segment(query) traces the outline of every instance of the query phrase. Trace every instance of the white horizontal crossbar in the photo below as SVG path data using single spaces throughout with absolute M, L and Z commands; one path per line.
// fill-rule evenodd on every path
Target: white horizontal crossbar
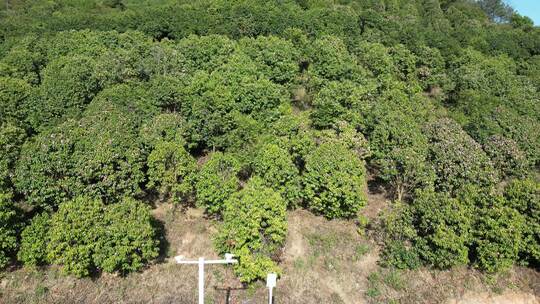
M 236 260 L 204 260 L 204 264 L 231 264 L 238 263 L 238 261 Z M 181 261 L 177 260 L 175 261 L 179 264 L 199 264 L 199 261 L 197 260 L 185 261 L 179 260 Z
M 230 258 L 226 259 L 216 260 L 206 260 L 202 259 L 196 260 L 184 260 L 184 256 L 177 256 L 176 255 L 175 260 L 178 264 L 199 264 L 202 262 L 205 264 L 233 264 L 238 263 L 238 260 Z

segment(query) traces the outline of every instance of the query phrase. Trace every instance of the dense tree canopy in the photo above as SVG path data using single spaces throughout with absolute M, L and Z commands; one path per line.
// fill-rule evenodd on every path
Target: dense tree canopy
M 231 251 L 241 258 L 236 272 L 245 283 L 264 277 L 267 271 L 278 271 L 280 249 L 286 240 L 286 209 L 305 208 L 328 219 L 355 218 L 367 203 L 367 181 L 390 191 L 393 201 L 379 221 L 383 264 L 400 268 L 473 266 L 492 272 L 507 269 L 516 263 L 538 267 L 540 231 L 538 186 L 540 155 L 540 29 L 500 0 L 393 0 L 375 1 L 291 0 L 269 1 L 245 0 L 80 1 L 10 0 L 0 11 L 0 268 L 18 260 L 26 265 L 58 264 L 75 276 L 87 276 L 100 271 L 125 273 L 139 270 L 158 255 L 158 237 L 149 209 L 155 201 L 202 207 L 220 223 L 215 244 L 220 253 Z

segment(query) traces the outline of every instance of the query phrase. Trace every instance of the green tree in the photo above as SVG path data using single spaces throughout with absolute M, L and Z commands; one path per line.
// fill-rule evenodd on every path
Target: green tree
M 159 252 L 159 243 L 158 238 L 149 206 L 132 198 L 125 198 L 120 202 L 106 206 L 103 218 L 105 228 L 99 238 L 93 258 L 95 263 L 98 268 L 111 273 L 117 271 L 124 274 L 125 273 L 137 271 L 143 267 L 147 262 L 152 260 L 158 256 Z
M 137 130 L 145 110 L 138 112 L 136 104 L 132 104 L 129 109 L 106 95 L 93 100 L 80 120 L 69 120 L 34 137 L 23 145 L 16 167 L 14 184 L 19 192 L 25 195 L 30 204 L 53 208 L 62 202 L 81 195 L 97 196 L 109 201 L 117 200 L 126 195 L 138 195 L 142 193 L 141 185 L 145 177 L 143 171 L 145 156 L 141 148 Z
M 105 206 L 101 200 L 84 197 L 78 197 L 73 200 L 66 202 L 60 205 L 57 213 L 52 216 L 49 233 L 49 241 L 47 244 L 47 259 L 54 264 L 61 265 L 66 273 L 81 277 L 90 275 L 94 268 L 93 256 L 101 235 L 106 228 L 103 225 L 104 210 Z
M 362 118 L 360 112 L 365 109 L 367 103 L 369 103 L 369 96 L 374 93 L 376 84 L 367 82 L 364 86 L 359 86 L 351 81 L 331 81 L 324 85 L 321 89 L 314 97 L 312 102 L 314 109 L 310 117 L 315 127 L 320 128 L 329 128 L 335 126 L 338 122 L 343 120 L 349 122 L 354 126 L 358 126 L 362 124 Z
M 324 79 L 331 80 L 355 79 L 362 75 L 365 73 L 357 64 L 356 60 L 348 51 L 346 46 L 342 40 L 333 36 L 324 36 L 312 42 L 307 51 L 309 62 L 309 72 Z
M 484 149 L 493 162 L 494 166 L 499 172 L 500 176 L 510 177 L 511 176 L 523 176 L 528 170 L 530 166 L 526 156 L 520 149 L 517 143 L 511 139 L 506 138 L 498 135 L 490 136 L 484 145 Z
M 17 249 L 19 245 L 19 240 L 18 233 L 21 228 L 21 223 L 22 219 L 20 210 L 17 209 L 13 203 L 12 198 L 10 194 L 0 192 L 0 269 L 4 268 L 10 262 L 12 257 L 16 254 Z
M 28 266 L 33 266 L 42 265 L 47 263 L 47 245 L 49 241 L 48 235 L 51 217 L 48 213 L 44 212 L 33 217 L 29 225 L 25 227 L 21 234 L 21 245 L 17 255 L 18 259 Z
M 484 207 L 478 212 L 476 228 L 474 232 L 475 236 L 474 247 L 475 245 L 476 259 L 475 264 L 480 268 L 489 272 L 495 272 L 507 270 L 518 260 L 520 251 L 524 245 L 524 239 L 523 235 L 526 223 L 524 216 L 514 209 L 503 205 L 500 198 L 495 198 L 493 204 Z
M 61 57 L 48 64 L 43 72 L 42 83 L 31 98 L 29 109 L 29 119 L 33 128 L 47 127 L 56 125 L 67 118 L 78 118 L 92 99 L 100 89 L 100 82 L 94 71 L 95 62 L 90 58 L 79 55 L 75 55 L 71 57 Z
M 303 180 L 305 191 L 305 197 L 307 205 L 315 212 L 323 215 L 328 218 L 351 217 L 355 216 L 360 209 L 366 205 L 365 189 L 366 185 L 364 164 L 354 153 L 342 145 L 338 144 L 323 143 L 316 148 L 307 156 Z
M 225 201 L 240 188 L 240 181 L 238 177 L 241 168 L 240 163 L 234 155 L 228 153 L 214 152 L 209 157 L 208 161 L 204 163 L 202 167 L 197 175 L 195 184 L 197 204 L 204 207 L 209 214 L 219 214 L 223 211 Z
M 0 77 L 0 125 L 8 122 L 22 127 L 26 127 L 24 123 L 28 114 L 27 111 L 29 94 L 30 95 L 32 91 L 31 85 L 20 79 L 5 77 Z
M 465 201 L 450 197 L 447 193 L 437 193 L 430 189 L 424 190 L 418 192 L 413 203 L 414 212 L 417 219 L 417 224 L 418 238 L 415 245 L 417 247 L 421 257 L 429 264 L 439 268 L 448 268 L 458 265 L 467 265 L 469 262 L 469 247 L 472 241 L 472 232 L 473 224 L 474 206 Z
M 158 143 L 148 157 L 147 163 L 148 169 L 148 181 L 147 185 L 148 189 L 155 190 L 160 194 L 162 198 L 170 197 L 176 204 L 191 197 L 193 190 L 197 168 L 196 160 L 186 151 L 181 142 L 169 142 L 163 141 Z
M 124 199 L 117 203 L 106 206 L 100 199 L 94 199 L 86 197 L 78 197 L 73 200 L 61 204 L 57 213 L 52 216 L 48 233 L 47 254 L 47 260 L 54 264 L 61 265 L 64 272 L 80 277 L 87 276 L 100 270 L 111 272 L 118 271 L 122 273 L 139 270 L 148 261 L 156 257 L 159 249 L 159 243 L 156 239 L 156 233 L 153 226 L 149 208 L 145 205 L 132 199 Z
M 163 141 L 170 142 L 176 142 L 181 143 L 185 141 L 184 137 L 187 133 L 188 128 L 187 123 L 184 117 L 177 113 L 164 113 L 155 116 L 145 122 L 141 127 L 139 131 L 139 135 L 143 144 L 151 150 L 155 148 L 157 144 Z M 187 142 L 186 146 L 190 146 Z
M 187 105 L 182 112 L 187 118 L 190 128 L 188 142 L 198 143 L 200 148 L 235 148 L 240 149 L 246 142 L 253 143 L 254 138 L 261 129 L 277 119 L 280 115 L 281 107 L 288 99 L 288 92 L 280 85 L 274 83 L 263 77 L 256 64 L 246 54 L 236 54 L 228 62 L 212 73 L 197 73 L 194 77 L 187 89 L 186 101 Z
M 225 202 L 223 214 L 223 221 L 215 240 L 217 249 L 222 253 L 230 252 L 238 256 L 241 262 L 234 269 L 239 276 L 241 281 L 248 282 L 264 278 L 268 272 L 279 270 L 271 258 L 276 255 L 284 243 L 287 231 L 286 210 L 286 203 L 277 192 L 264 186 L 264 182 L 257 177 L 250 179 L 242 190 L 234 194 Z
M 0 124 L 0 146 L 2 146 L 2 150 L 0 152 L 0 191 L 9 191 L 12 187 L 12 181 L 14 177 L 14 168 L 22 145 L 26 137 L 25 131 L 11 124 Z
M 440 190 L 452 192 L 457 190 L 465 184 L 470 183 L 485 187 L 493 186 L 498 180 L 498 175 L 493 166 L 490 160 L 479 144 L 472 139 L 469 135 L 465 133 L 457 123 L 451 119 L 443 118 L 430 123 L 425 130 L 429 140 L 428 142 L 430 146 L 429 159 L 434 166 L 437 177 L 435 183 L 436 188 Z
M 271 36 L 267 37 L 260 36 L 255 39 L 251 38 L 244 38 L 238 41 L 238 47 L 241 52 L 245 53 L 255 62 L 260 65 L 263 72 L 269 79 L 277 83 L 288 83 L 292 81 L 299 71 L 299 54 L 292 42 Z
M 51 206 L 56 206 L 63 201 L 69 196 L 69 192 L 75 190 L 74 188 L 80 188 L 76 183 L 74 178 L 70 176 L 70 171 L 73 166 L 71 155 L 75 145 L 74 137 L 69 135 L 69 130 L 76 127 L 75 122 L 71 121 L 63 123 L 64 129 L 52 129 L 30 139 L 22 146 L 19 159 L 17 161 L 15 170 L 14 183 L 16 190 L 20 193 L 24 195 L 28 203 L 32 205 L 44 207 Z
M 392 186 L 394 191 L 395 198 L 399 201 L 408 196 L 413 195 L 415 189 L 432 185 L 435 179 L 435 173 L 428 162 L 428 153 L 429 151 L 428 140 L 418 123 L 414 119 L 413 117 L 396 112 L 392 112 L 381 118 L 370 133 L 370 146 L 372 153 L 372 157 L 370 163 L 376 170 L 378 177 Z
M 514 180 L 504 188 L 504 197 L 506 198 L 508 206 L 512 207 L 525 217 L 524 238 L 525 245 L 523 246 L 521 255 L 522 255 L 526 262 L 531 263 L 536 266 L 538 266 L 540 259 L 540 183 L 530 179 L 523 180 Z
M 41 77 L 40 75 L 44 60 L 43 56 L 38 51 L 34 49 L 37 40 L 37 36 L 33 34 L 28 35 L 20 38 L 16 44 L 5 54 L 4 53 L 0 61 L 0 76 L 5 77 L 10 77 L 20 79 L 32 85 L 38 85 L 41 81 Z
M 514 12 L 513 8 L 502 0 L 480 0 L 476 2 L 482 8 L 491 20 L 498 22 L 502 21 L 505 22 L 509 20 L 513 16 Z
M 259 146 L 251 163 L 251 167 L 254 174 L 262 178 L 266 186 L 271 188 L 280 193 L 283 198 L 288 202 L 289 206 L 293 207 L 298 205 L 302 195 L 300 183 L 301 182 L 299 172 L 293 161 L 291 155 L 284 149 L 275 144 L 270 143 Z
M 234 51 L 236 43 L 230 39 L 224 36 L 215 35 L 203 36 L 200 37 L 193 35 L 178 41 L 178 49 L 183 53 L 187 60 L 186 65 L 189 72 L 193 73 L 198 70 L 202 70 L 210 72 L 214 70 L 227 60 L 227 59 Z

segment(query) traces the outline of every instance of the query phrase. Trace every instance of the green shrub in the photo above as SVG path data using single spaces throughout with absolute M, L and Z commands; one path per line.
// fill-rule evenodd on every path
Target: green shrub
M 177 113 L 163 113 L 155 116 L 149 120 L 140 128 L 139 135 L 143 144 L 152 150 L 160 141 L 173 142 L 181 142 L 185 141 L 183 137 L 187 129 L 187 124 L 183 116 Z
M 540 183 L 530 179 L 524 180 L 515 180 L 508 184 L 504 190 L 504 197 L 506 198 L 508 206 L 512 207 L 525 217 L 526 225 L 524 229 L 524 240 L 525 244 L 522 249 L 522 254 L 525 261 L 536 265 L 537 267 L 540 263 Z
M 386 266 L 394 267 L 398 269 L 410 269 L 414 270 L 422 266 L 422 261 L 419 253 L 416 247 L 403 241 L 394 240 L 390 240 L 385 243 L 383 250 L 381 254 L 381 265 Z
M 286 203 L 276 191 L 266 187 L 260 178 L 254 177 L 248 181 L 244 188 L 226 200 L 223 213 L 223 221 L 215 240 L 216 246 L 219 252 L 224 253 L 229 252 L 239 256 L 240 262 L 234 269 L 240 276 L 240 281 L 247 282 L 264 278 L 268 272 L 275 271 L 277 266 L 270 258 L 275 256 L 284 243 L 287 231 L 286 210 Z
M 305 173 L 303 175 L 303 180 L 305 191 L 305 198 L 310 209 L 317 213 L 321 214 L 328 218 L 349 217 L 354 217 L 359 210 L 366 205 L 365 188 L 366 185 L 364 164 L 354 153 L 341 144 L 322 143 L 306 157 Z
M 15 170 L 14 184 L 17 190 L 24 195 L 30 204 L 46 207 L 55 207 L 62 202 L 81 195 L 97 196 L 106 200 L 118 200 L 126 195 L 135 196 L 142 194 L 141 186 L 144 179 L 143 169 L 145 157 L 141 148 L 137 129 L 142 118 L 134 110 L 137 105 L 132 105 L 129 109 L 102 95 L 103 99 L 96 97 L 85 112 L 85 116 L 79 120 L 69 120 L 34 137 L 23 145 Z
M 238 49 L 242 52 L 246 54 L 259 65 L 269 79 L 277 83 L 287 83 L 292 81 L 299 70 L 299 55 L 293 44 L 289 41 L 272 36 L 266 37 L 259 36 L 255 39 L 251 38 L 244 38 L 238 41 Z
M 480 268 L 489 272 L 495 272 L 507 270 L 518 260 L 519 254 L 524 246 L 524 241 L 523 234 L 526 226 L 525 217 L 516 210 L 503 205 L 503 198 L 493 198 L 494 204 L 483 207 L 477 214 L 477 223 L 475 231 L 475 243 L 476 259 L 475 264 Z
M 44 265 L 47 261 L 47 253 L 48 235 L 51 217 L 48 213 L 44 212 L 44 213 L 36 215 L 31 221 L 29 225 L 21 232 L 21 245 L 18 254 L 18 259 L 26 265 L 31 266 Z
M 25 121 L 28 114 L 27 112 L 28 100 L 30 94 L 32 90 L 31 86 L 23 80 L 6 77 L 0 77 L 0 125 L 7 122 L 13 123 L 19 126 L 24 126 L 23 121 Z
M 257 280 L 265 279 L 268 273 L 274 273 L 281 274 L 282 270 L 280 268 L 272 258 L 267 255 L 259 253 L 253 253 L 248 247 L 242 247 L 236 251 L 234 251 L 240 262 L 235 268 L 235 272 L 242 282 L 246 283 L 251 282 Z
M 11 259 L 15 254 L 18 247 L 18 234 L 21 227 L 21 223 L 22 219 L 19 210 L 14 205 L 10 194 L 0 192 L 0 269 L 4 268 L 11 260 Z
M 12 180 L 14 176 L 14 168 L 20 152 L 20 149 L 26 137 L 24 130 L 9 123 L 4 124 L 0 124 L 0 145 L 2 148 L 0 151 L 0 191 L 9 191 L 12 186 Z
M 49 241 L 47 244 L 47 259 L 54 264 L 63 266 L 63 271 L 78 277 L 89 276 L 95 269 L 95 265 L 93 259 L 100 238 L 106 228 L 103 225 L 104 221 L 103 219 L 105 206 L 101 200 L 97 199 L 91 199 L 87 197 L 78 197 L 73 200 L 66 202 L 60 205 L 57 213 L 52 216 L 49 233 Z
M 482 150 L 480 145 L 464 132 L 458 124 L 450 119 L 444 118 L 433 122 L 427 126 L 426 131 L 429 140 L 430 150 L 430 154 L 429 158 L 435 169 L 437 177 L 435 183 L 437 190 L 448 191 L 452 192 L 460 188 L 465 184 L 475 184 L 479 186 L 488 187 L 494 185 L 498 180 L 498 175 L 486 153 Z
M 269 143 L 261 145 L 258 149 L 251 164 L 252 169 L 254 174 L 262 178 L 266 186 L 270 187 L 280 193 L 283 198 L 288 202 L 289 206 L 297 206 L 302 196 L 301 189 L 299 172 L 294 163 L 291 156 L 288 152 L 277 145 Z
M 238 176 L 240 169 L 240 163 L 235 156 L 231 154 L 218 152 L 213 152 L 206 163 L 204 163 L 197 176 L 195 185 L 197 204 L 205 208 L 206 211 L 211 214 L 220 214 L 223 210 L 225 201 L 240 188 L 240 182 Z
M 194 182 L 197 165 L 195 159 L 186 151 L 181 142 L 169 142 L 163 141 L 158 143 L 148 157 L 147 163 L 148 169 L 148 189 L 155 190 L 163 197 L 170 197 L 173 201 L 177 203 L 189 198 L 193 193 Z
M 59 57 L 47 65 L 43 72 L 42 83 L 37 90 L 35 96 L 32 97 L 31 104 L 29 110 L 29 117 L 32 127 L 36 129 L 56 125 L 66 119 L 79 117 L 82 112 L 95 95 L 100 91 L 100 81 L 94 74 L 95 61 L 85 56 L 77 55 L 68 57 Z
M 526 154 L 522 152 L 517 143 L 513 140 L 497 135 L 489 137 L 484 145 L 484 149 L 493 162 L 494 166 L 499 172 L 500 176 L 523 176 L 527 171 L 530 165 L 529 165 Z
M 429 189 L 417 192 L 413 205 L 415 216 L 418 236 L 415 245 L 418 249 L 420 255 L 425 262 L 438 268 L 449 268 L 458 265 L 467 265 L 469 262 L 469 247 L 472 241 L 472 233 L 474 213 L 474 206 L 465 201 L 450 197 L 447 193 L 437 193 Z
M 108 272 L 118 271 L 122 273 L 139 270 L 145 262 L 157 256 L 159 248 L 148 207 L 132 199 L 126 199 L 111 205 L 105 206 L 101 200 L 84 197 L 78 197 L 73 200 L 61 204 L 57 213 L 52 216 L 48 233 L 47 258 L 51 263 L 63 266 L 64 272 L 80 277 L 87 276 L 100 270 Z
M 93 257 L 96 266 L 106 272 L 113 272 L 118 271 L 121 273 L 133 272 L 142 268 L 145 263 L 157 257 L 159 253 L 159 243 L 151 214 L 149 206 L 131 198 L 124 198 L 121 202 L 107 206 L 103 217 L 105 229 L 99 237 L 97 247 Z
M 381 237 L 384 244 L 381 255 L 381 265 L 393 267 L 400 269 L 415 269 L 423 265 L 418 251 L 413 242 L 417 239 L 417 231 L 413 224 L 414 216 L 412 207 L 401 201 L 396 201 L 392 203 L 392 209 L 383 213 L 381 219 Z
M 374 93 L 375 84 L 370 83 L 360 86 L 351 81 L 331 81 L 326 84 L 314 97 L 313 103 L 314 109 L 310 117 L 315 127 L 320 128 L 327 128 L 332 127 L 341 120 L 349 121 L 355 127 L 361 125 L 362 121 L 360 111 L 365 108 L 369 95 Z

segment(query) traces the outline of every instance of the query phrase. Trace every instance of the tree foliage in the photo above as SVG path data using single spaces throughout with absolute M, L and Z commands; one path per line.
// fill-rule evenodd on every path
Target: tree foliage
M 420 255 L 425 262 L 439 268 L 449 268 L 456 265 L 465 265 L 469 263 L 469 247 L 472 240 L 472 235 L 474 207 L 469 204 L 456 198 L 451 198 L 445 193 L 437 193 L 432 190 L 424 190 L 417 194 L 413 203 L 414 213 L 418 220 L 417 227 L 418 239 L 415 245 L 418 249 Z
M 19 241 L 18 234 L 21 227 L 21 211 L 13 204 L 12 195 L 5 193 L 0 193 L 0 268 L 4 268 L 12 259 L 16 252 L 19 245 Z
M 524 180 L 514 180 L 504 189 L 504 195 L 510 207 L 518 211 L 521 215 L 525 217 L 524 238 L 525 245 L 522 249 L 521 255 L 522 255 L 526 262 L 531 263 L 536 266 L 538 266 L 540 261 L 540 183 L 530 179 Z
M 194 183 L 197 166 L 195 160 L 184 148 L 182 143 L 161 141 L 155 147 L 148 157 L 147 165 L 148 167 L 148 182 L 147 187 L 156 191 L 162 196 L 169 195 L 174 202 L 179 202 L 190 197 L 193 192 Z
M 310 209 L 329 218 L 348 217 L 353 217 L 366 204 L 365 189 L 365 170 L 363 162 L 351 151 L 342 145 L 333 145 L 329 143 L 323 143 L 310 153 L 306 159 L 306 166 L 304 176 L 305 198 Z
M 248 282 L 265 277 L 267 273 L 278 270 L 277 265 L 271 259 L 283 245 L 287 231 L 286 212 L 286 202 L 277 192 L 265 186 L 261 179 L 254 177 L 248 181 L 244 188 L 225 201 L 223 213 L 223 221 L 215 240 L 218 250 L 223 253 L 229 252 L 239 256 L 240 264 L 234 268 L 242 281 Z
M 499 177 L 490 160 L 479 144 L 463 131 L 457 123 L 449 119 L 440 119 L 430 124 L 426 129 L 429 140 L 430 148 L 429 157 L 434 166 L 437 178 L 435 182 L 436 188 L 445 191 L 454 191 L 460 188 L 463 184 L 471 183 L 486 187 L 494 185 L 497 181 Z
M 301 182 L 299 172 L 292 159 L 291 155 L 284 149 L 275 144 L 265 144 L 260 146 L 255 154 L 254 159 L 251 165 L 254 174 L 262 178 L 266 186 L 271 188 L 280 193 L 283 198 L 287 201 L 290 206 L 294 206 L 299 204 L 302 195 Z
M 38 266 L 47 263 L 47 245 L 49 240 L 48 233 L 50 225 L 51 217 L 48 213 L 44 212 L 33 217 L 29 225 L 25 227 L 21 234 L 21 244 L 17 256 L 19 260 L 28 266 Z
M 109 103 L 110 99 L 105 97 L 94 101 L 80 120 L 69 120 L 38 135 L 23 145 L 16 167 L 15 185 L 18 191 L 25 195 L 30 204 L 53 207 L 66 200 L 81 195 L 95 195 L 108 200 L 118 199 L 126 195 L 137 195 L 141 193 L 140 185 L 144 179 L 143 169 L 144 159 L 144 151 L 140 149 L 140 142 L 137 135 L 138 115 L 127 115 L 128 110 L 119 105 Z
M 211 214 L 220 214 L 224 209 L 224 205 L 228 198 L 239 189 L 240 181 L 238 177 L 241 168 L 240 163 L 234 155 L 218 152 L 210 154 L 208 161 L 204 163 L 197 176 L 195 184 L 197 203 L 205 208 L 206 211 Z
M 158 256 L 158 242 L 156 238 L 156 232 L 153 226 L 149 208 L 143 204 L 132 199 L 125 199 L 118 203 L 106 206 L 101 200 L 87 197 L 78 197 L 73 200 L 61 204 L 57 213 L 52 216 L 48 233 L 47 254 L 47 259 L 53 263 L 62 266 L 65 272 L 80 277 L 89 275 L 99 270 L 124 273 L 139 270 L 144 263 Z

